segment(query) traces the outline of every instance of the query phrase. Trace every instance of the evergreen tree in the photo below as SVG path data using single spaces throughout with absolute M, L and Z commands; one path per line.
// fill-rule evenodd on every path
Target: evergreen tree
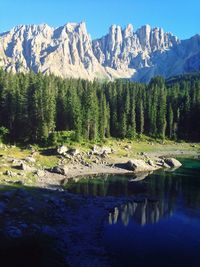
M 140 101 L 139 110 L 139 133 L 140 135 L 143 134 L 144 130 L 144 110 L 142 101 Z
M 107 82 L 89 81 L 70 79 L 63 79 L 51 75 L 47 76 L 40 73 L 36 74 L 32 72 L 25 74 L 19 73 L 17 74 L 7 73 L 0 69 L 0 126 L 9 130 L 9 141 L 47 143 L 50 139 L 52 143 L 56 143 L 56 133 L 53 131 L 71 131 L 75 133 L 74 138 L 78 141 L 82 138 L 89 140 L 104 139 L 110 136 L 120 138 L 133 138 L 138 134 L 144 134 L 164 139 L 166 135 L 170 138 L 178 139 L 179 138 L 190 140 L 200 140 L 200 123 L 197 119 L 200 115 L 200 74 L 196 74 L 186 75 L 171 79 L 166 82 L 160 77 L 153 78 L 148 85 L 119 80 L 112 82 Z
M 123 138 L 125 138 L 127 134 L 127 123 L 126 116 L 126 112 L 123 112 L 122 114 L 120 126 L 120 136 Z
M 133 99 L 132 102 L 130 113 L 130 123 L 128 127 L 128 137 L 130 138 L 134 138 L 136 135 L 136 121 L 135 106 L 135 99 Z
M 173 130 L 174 118 L 173 111 L 171 103 L 168 105 L 168 109 L 167 122 L 168 135 L 171 140 L 173 137 Z
M 166 97 L 164 84 L 164 80 L 162 79 L 160 79 L 159 89 L 158 96 L 157 114 L 157 134 L 159 138 L 165 139 L 166 123 Z

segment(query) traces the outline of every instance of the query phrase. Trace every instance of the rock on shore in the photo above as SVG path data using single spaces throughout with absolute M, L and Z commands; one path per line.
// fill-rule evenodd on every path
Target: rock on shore
M 130 171 L 141 172 L 153 170 L 156 168 L 147 163 L 143 160 L 139 159 L 135 159 L 133 160 L 129 160 L 127 163 L 127 169 L 132 170 Z
M 165 163 L 171 167 L 179 167 L 183 165 L 176 159 L 172 158 L 167 158 L 163 161 L 165 161 Z
M 126 168 L 129 170 L 136 172 L 140 172 L 151 171 L 161 168 L 170 168 L 179 167 L 182 165 L 177 159 L 171 158 L 161 159 L 159 158 L 155 160 L 149 158 L 147 163 L 145 160 L 139 159 L 133 159 L 128 161 L 126 165 Z

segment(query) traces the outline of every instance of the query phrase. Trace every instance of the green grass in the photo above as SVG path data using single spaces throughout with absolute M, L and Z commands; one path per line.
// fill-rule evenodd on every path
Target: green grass
M 58 165 L 59 158 L 58 157 L 53 155 L 51 156 L 47 156 L 43 155 L 40 153 L 34 157 L 36 160 L 36 165 L 37 167 L 46 168 L 50 168 L 54 166 Z
M 78 143 L 70 141 L 64 145 L 70 148 L 77 148 L 82 152 L 86 152 L 90 151 L 94 144 L 101 146 L 106 146 L 110 147 L 115 151 L 109 157 L 106 161 L 111 162 L 117 160 L 125 160 L 128 158 L 139 158 L 141 152 L 164 152 L 169 151 L 171 152 L 179 150 L 187 152 L 188 151 L 200 151 L 200 143 L 195 144 L 183 142 L 176 142 L 169 140 L 165 140 L 165 143 L 161 140 L 157 140 L 144 136 L 141 137 L 143 138 L 131 140 L 127 139 L 122 140 L 111 138 L 107 139 L 103 141 L 94 142 L 83 141 Z M 17 175 L 13 177 L 5 176 L 4 174 L 6 170 L 10 170 L 14 173 L 19 173 L 20 171 L 14 168 L 12 162 L 11 162 L 13 158 L 19 160 L 31 155 L 31 150 L 15 146 L 5 146 L 2 148 L 0 148 L 0 155 L 2 155 L 0 158 L 0 183 L 3 184 L 6 182 L 3 180 L 10 180 L 14 181 L 21 180 L 23 181 L 25 185 L 34 185 L 36 182 L 37 176 L 32 173 L 25 173 L 25 176 L 21 176 Z M 34 157 L 37 163 L 31 164 L 40 169 L 45 168 L 49 168 L 58 165 L 59 161 L 59 156 L 51 152 L 52 147 L 50 148 L 34 147 L 38 151 Z M 85 162 L 91 163 L 91 159 L 84 155 Z M 47 153 L 49 148 L 49 153 Z
M 21 147 L 13 146 L 9 146 L 11 147 L 6 146 L 5 148 L 1 148 L 0 150 L 0 154 L 6 156 L 13 158 L 20 159 L 27 157 L 29 154 L 30 156 L 30 150 L 24 149 L 19 148 Z

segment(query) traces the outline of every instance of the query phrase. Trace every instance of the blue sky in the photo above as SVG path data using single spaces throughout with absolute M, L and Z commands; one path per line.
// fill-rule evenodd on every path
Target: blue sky
M 123 26 L 123 27 L 129 23 L 133 24 L 135 29 L 145 24 L 162 27 L 166 31 L 172 32 L 180 38 L 184 39 L 188 38 L 197 33 L 200 33 L 200 21 L 199 17 L 200 7 L 200 0 L 117 0 L 0 0 L 0 9 L 1 13 L 0 18 L 0 32 L 6 31 L 19 24 L 35 24 L 46 23 L 52 26 L 57 27 L 63 25 L 67 22 L 76 22 L 85 21 L 87 25 L 87 28 L 93 39 L 106 34 L 110 25 L 113 24 L 117 24 Z

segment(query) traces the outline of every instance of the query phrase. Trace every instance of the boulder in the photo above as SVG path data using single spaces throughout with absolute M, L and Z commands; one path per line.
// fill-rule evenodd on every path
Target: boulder
M 101 154 L 100 151 L 101 148 L 99 146 L 95 145 L 94 145 L 92 149 L 93 154 L 100 155 Z
M 56 166 L 51 169 L 51 172 L 56 173 L 62 175 L 66 175 L 68 173 L 68 169 L 67 166 L 63 165 L 64 166 Z
M 37 176 L 40 177 L 44 177 L 45 175 L 45 171 L 43 170 L 37 170 L 36 173 Z
M 26 157 L 24 160 L 29 163 L 35 163 L 36 162 L 35 158 L 28 156 L 30 157 Z
M 155 166 L 154 162 L 150 159 L 149 158 L 148 163 L 149 165 L 153 167 L 155 167 Z
M 65 155 L 67 153 L 68 149 L 69 148 L 64 145 L 61 146 L 57 148 L 57 153 L 60 155 Z
M 139 154 L 145 157 L 148 157 L 147 153 L 143 152 L 142 152 Z
M 104 151 L 101 153 L 111 154 L 112 153 L 112 149 L 109 147 L 102 147 L 102 151 Z
M 36 171 L 36 168 L 34 167 L 32 167 L 23 162 L 18 166 L 17 165 L 17 169 L 22 170 L 27 172 L 31 172 Z
M 163 159 L 158 158 L 157 160 L 156 158 L 156 165 L 159 166 L 164 167 L 165 163 Z
M 7 170 L 4 172 L 4 176 L 5 175 L 12 177 L 16 176 L 16 174 L 9 170 Z
M 102 155 L 101 153 L 101 158 L 106 158 L 108 155 L 109 154 L 105 152 L 107 151 L 103 151 Z
M 30 169 L 30 167 L 26 164 L 23 162 L 19 165 L 19 169 L 26 171 L 29 171 Z
M 194 144 L 191 144 L 191 147 L 196 148 L 194 147 L 198 147 Z
M 23 163 L 23 161 L 18 159 L 13 159 L 11 163 L 14 165 L 21 165 L 19 164 Z
M 169 166 L 173 168 L 175 167 L 179 167 L 183 165 L 176 159 L 174 158 L 167 158 L 163 160 L 165 161 L 164 162 Z
M 94 145 L 92 149 L 93 153 L 93 154 L 98 155 L 107 154 L 111 154 L 112 153 L 112 149 L 109 147 L 100 147 L 96 145 Z
M 69 150 L 68 151 L 67 153 L 72 156 L 76 156 L 81 153 L 80 152 L 78 149 L 74 148 L 73 148 Z
M 129 160 L 126 165 L 127 169 L 133 171 L 140 172 L 151 171 L 153 167 L 148 164 L 143 160 L 139 159 L 135 159 L 133 160 Z
M 65 158 L 71 160 L 72 158 L 72 156 L 68 154 L 65 154 Z
M 162 167 L 167 168 L 172 168 L 165 162 L 164 162 Z
M 20 169 L 26 171 L 27 169 L 27 165 L 25 163 L 21 163 L 19 167 Z

